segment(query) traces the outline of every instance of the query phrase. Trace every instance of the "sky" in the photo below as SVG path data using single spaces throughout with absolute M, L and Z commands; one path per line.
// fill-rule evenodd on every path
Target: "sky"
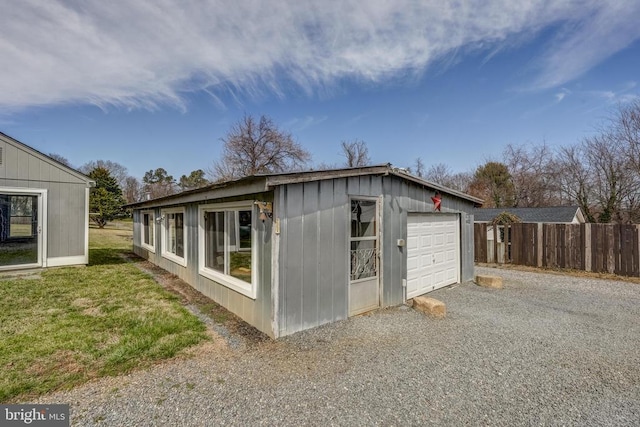
M 313 164 L 341 165 L 341 141 L 365 140 L 373 163 L 407 167 L 420 157 L 426 166 L 443 162 L 454 172 L 471 171 L 487 160 L 499 160 L 506 145 L 546 144 L 557 147 L 574 144 L 594 133 L 617 108 L 640 97 L 640 0 L 455 0 L 344 0 L 340 1 L 262 0 L 65 0 L 0 0 L 0 131 L 44 153 L 60 154 L 76 166 L 98 159 L 116 161 L 140 180 L 146 171 L 162 167 L 176 178 L 197 169 L 208 170 L 222 152 L 222 137 L 245 115 L 267 115 L 313 155 Z

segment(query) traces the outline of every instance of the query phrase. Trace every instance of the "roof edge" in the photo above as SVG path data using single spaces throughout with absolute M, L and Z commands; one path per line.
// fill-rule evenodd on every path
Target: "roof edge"
M 125 205 L 128 208 L 137 208 L 170 201 L 199 193 L 231 187 L 244 184 L 249 184 L 264 179 L 264 191 L 269 191 L 276 187 L 281 185 L 311 182 L 326 179 L 346 178 L 367 175 L 393 175 L 413 182 L 420 185 L 431 187 L 438 191 L 456 196 L 472 202 L 479 207 L 485 201 L 457 190 L 452 189 L 439 184 L 428 181 L 413 175 L 400 168 L 394 167 L 389 163 L 384 164 L 347 168 L 290 172 L 284 173 L 260 174 L 250 176 L 234 180 L 216 183 L 200 188 L 153 199 L 141 201 Z
M 84 181 L 91 187 L 95 186 L 95 181 L 88 176 L 79 171 L 72 167 L 64 164 L 51 157 L 32 147 L 0 131 L 0 138 L 7 139 L 24 149 L 31 152 L 38 157 L 45 161 L 50 162 L 57 166 L 66 170 L 71 174 Z
M 264 175 L 267 179 L 267 186 L 271 188 L 279 185 L 297 183 L 310 182 L 325 179 L 346 178 L 355 176 L 389 174 L 391 171 L 391 164 L 376 165 L 336 169 L 316 170 L 304 171 L 281 174 L 274 174 Z

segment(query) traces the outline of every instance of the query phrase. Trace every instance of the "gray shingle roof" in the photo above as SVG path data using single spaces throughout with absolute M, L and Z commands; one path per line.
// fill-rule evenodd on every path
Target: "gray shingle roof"
M 521 208 L 474 208 L 474 222 L 491 222 L 496 216 L 505 211 L 513 214 L 517 216 L 525 223 L 571 223 L 578 212 L 579 206 L 559 206 L 557 207 Z M 583 217 L 580 210 L 579 218 Z

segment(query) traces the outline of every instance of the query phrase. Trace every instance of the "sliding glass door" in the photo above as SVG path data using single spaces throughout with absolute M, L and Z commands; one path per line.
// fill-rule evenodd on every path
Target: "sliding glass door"
M 41 226 L 40 217 L 41 195 L 25 193 L 25 194 L 4 192 L 0 191 L 0 269 L 7 269 L 14 266 L 25 267 L 36 267 L 41 265 Z

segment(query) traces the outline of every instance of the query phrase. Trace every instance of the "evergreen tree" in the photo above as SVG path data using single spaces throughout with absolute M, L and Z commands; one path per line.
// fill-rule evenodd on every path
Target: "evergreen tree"
M 124 214 L 123 206 L 125 202 L 121 189 L 115 179 L 106 168 L 101 167 L 97 167 L 90 172 L 88 176 L 96 182 L 96 186 L 91 189 L 90 198 L 90 218 L 97 224 L 99 228 L 103 228 L 109 222 Z

